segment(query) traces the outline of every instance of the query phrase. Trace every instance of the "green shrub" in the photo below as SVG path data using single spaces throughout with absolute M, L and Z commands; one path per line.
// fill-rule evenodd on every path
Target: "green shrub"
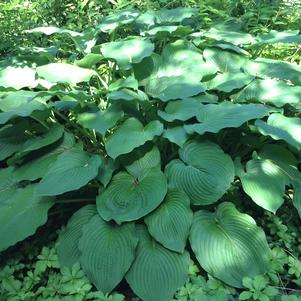
M 287 62 L 257 57 L 264 45 L 301 43 L 299 33 L 273 31 L 255 36 L 243 31 L 239 22 L 226 22 L 206 30 L 200 27 L 197 8 L 176 8 L 142 13 L 136 10 L 122 10 L 101 19 L 99 24 L 82 32 L 53 27 L 39 27 L 26 32 L 30 35 L 55 35 L 67 37 L 74 43 L 74 49 L 32 47 L 25 50 L 26 55 L 1 61 L 0 80 L 0 159 L 1 163 L 0 176 L 0 252 L 5 250 L 35 233 L 36 229 L 47 221 L 49 211 L 56 204 L 61 210 L 73 208 L 75 212 L 58 238 L 57 250 L 60 267 L 79 270 L 79 263 L 89 281 L 105 294 L 111 293 L 124 278 L 136 295 L 145 301 L 170 301 L 178 289 L 184 285 L 189 275 L 190 257 L 195 257 L 202 269 L 211 275 L 208 281 L 199 278 L 202 294 L 226 300 L 232 287 L 248 289 L 240 295 L 241 299 L 267 300 L 277 295 L 275 290 L 264 277 L 273 277 L 271 258 L 276 251 L 271 250 L 265 231 L 257 224 L 266 211 L 272 215 L 288 206 L 295 220 L 301 212 L 301 175 L 299 170 L 301 142 L 300 100 L 301 96 L 301 66 Z M 55 252 L 44 248 L 35 267 L 41 274 L 48 268 L 58 268 Z M 288 249 L 293 246 L 292 236 L 274 220 L 270 235 L 278 235 Z M 301 272 L 299 258 L 291 256 L 288 260 L 288 273 L 298 278 Z M 19 292 L 20 283 L 14 286 Z M 60 280 L 52 280 L 57 286 Z

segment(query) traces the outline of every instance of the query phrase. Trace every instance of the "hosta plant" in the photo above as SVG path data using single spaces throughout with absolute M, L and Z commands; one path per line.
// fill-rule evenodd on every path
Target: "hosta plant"
M 74 41 L 76 52 L 66 57 L 59 54 L 55 56 L 45 48 L 29 49 L 27 55 L 0 61 L 0 180 L 0 252 L 35 233 L 36 229 L 47 221 L 47 214 L 51 207 L 59 204 L 61 209 L 74 203 L 74 213 L 58 239 L 58 256 L 61 268 L 70 268 L 79 263 L 89 280 L 104 294 L 110 293 L 124 278 L 135 294 L 145 301 L 171 301 L 176 291 L 187 281 L 190 257 L 196 257 L 199 264 L 207 273 L 229 286 L 243 289 L 244 281 L 269 272 L 271 252 L 263 229 L 256 224 L 257 215 L 253 216 L 241 211 L 241 203 L 256 206 L 259 215 L 266 211 L 276 214 L 280 207 L 291 202 L 301 215 L 301 175 L 298 169 L 300 160 L 301 138 L 300 102 L 301 96 L 301 67 L 296 64 L 256 57 L 264 45 L 276 43 L 300 43 L 301 37 L 297 32 L 272 32 L 253 36 L 242 31 L 237 24 L 224 23 L 205 31 L 199 26 L 197 9 L 179 8 L 171 10 L 149 11 L 145 13 L 133 10 L 120 11 L 101 19 L 98 25 L 81 33 L 54 27 L 41 27 L 29 30 L 27 34 L 68 37 Z M 292 263 L 290 273 L 300 276 L 300 268 Z M 232 191 L 239 189 L 239 198 L 234 198 Z

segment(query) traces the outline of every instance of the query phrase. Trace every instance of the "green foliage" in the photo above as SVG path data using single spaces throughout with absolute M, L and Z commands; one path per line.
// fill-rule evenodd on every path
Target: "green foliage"
M 1 289 L 9 300 L 27 300 L 34 297 L 39 300 L 124 300 L 120 295 L 108 296 L 117 286 L 127 282 L 134 293 L 144 301 L 169 301 L 175 296 L 179 300 L 276 300 L 297 297 L 280 295 L 288 292 L 299 292 L 301 269 L 299 238 L 300 231 L 293 222 L 287 227 L 275 212 L 289 213 L 294 223 L 301 211 L 300 136 L 300 69 L 298 65 L 258 57 L 267 46 L 300 43 L 300 32 L 275 30 L 255 30 L 261 23 L 251 26 L 251 33 L 245 33 L 243 4 L 239 4 L 230 11 L 242 17 L 206 28 L 200 19 L 204 12 L 193 8 L 179 8 L 142 12 L 135 9 L 120 10 L 102 18 L 84 30 L 82 25 L 75 31 L 53 26 L 42 26 L 25 32 L 33 38 L 42 37 L 38 46 L 55 46 L 60 55 L 46 50 L 27 48 L 27 56 L 13 56 L 0 62 L 0 223 L 0 250 L 4 251 L 35 233 L 36 229 L 47 221 L 47 213 L 56 214 L 55 208 L 71 210 L 73 214 L 58 239 L 57 249 L 44 247 L 32 267 L 5 267 Z M 189 257 L 196 258 L 204 275 L 190 275 Z M 96 2 L 83 1 L 81 12 Z M 66 41 L 66 36 L 74 43 L 71 48 Z M 93 292 L 91 282 L 100 292 Z

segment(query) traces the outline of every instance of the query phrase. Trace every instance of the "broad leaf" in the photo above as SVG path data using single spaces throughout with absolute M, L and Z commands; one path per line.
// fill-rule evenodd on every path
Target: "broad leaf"
M 64 132 L 64 137 L 63 141 L 54 147 L 52 147 L 46 152 L 39 156 L 35 154 L 33 159 L 17 167 L 14 172 L 15 177 L 19 181 L 27 180 L 32 181 L 44 177 L 44 176 L 55 162 L 58 156 L 74 146 L 75 142 L 73 135 Z
M 103 193 L 101 191 L 97 198 L 97 209 L 100 215 L 103 219 L 108 221 L 112 219 L 116 221 L 119 224 L 123 222 L 136 220 L 144 216 L 154 210 L 163 200 L 167 192 L 167 185 L 165 175 L 156 167 L 146 171 L 145 173 L 137 177 L 125 172 L 120 172 L 114 176 L 110 184 Z
M 230 51 L 227 51 L 216 48 L 206 48 L 203 53 L 204 57 L 206 61 L 207 62 L 211 64 L 221 71 L 225 73 L 226 72 L 230 72 L 235 73 L 239 72 L 241 68 L 245 65 L 248 60 L 246 57 Z
M 282 107 L 286 104 L 296 104 L 300 102 L 301 96 L 301 86 L 292 86 L 280 81 L 278 81 L 271 79 L 266 79 L 262 80 L 260 79 L 256 79 L 238 93 L 231 97 L 239 102 L 251 101 L 255 101 L 263 103 L 269 103 L 273 104 L 278 107 Z
M 78 83 L 83 82 L 88 82 L 92 76 L 97 76 L 97 73 L 93 70 L 79 67 L 74 65 L 63 63 L 52 63 L 46 65 L 40 66 L 36 69 L 38 76 L 50 82 L 57 83 L 61 83 L 68 84 L 74 86 Z
M 85 152 L 81 149 L 82 148 L 78 146 L 71 149 L 66 150 L 65 152 L 58 156 L 57 160 L 51 167 L 38 185 L 37 190 L 38 195 L 57 195 L 62 194 L 66 192 L 76 190 L 87 184 L 91 180 L 95 178 L 98 174 L 98 171 L 102 163 L 102 158 L 98 155 L 94 155 L 90 156 Z
M 32 68 L 26 66 L 24 67 L 14 67 L 10 66 L 3 69 L 0 69 L 0 87 L 9 88 L 13 88 L 17 90 L 18 90 L 25 87 L 35 87 L 35 77 L 36 71 Z
M 115 226 L 105 222 L 99 215 L 95 215 L 83 228 L 83 234 L 79 241 L 79 248 L 81 253 L 80 262 L 89 279 L 98 289 L 105 293 L 111 292 L 118 284 L 121 281 L 133 262 L 135 257 L 135 250 L 138 240 L 136 236 L 135 225 L 132 223 L 125 224 L 121 226 Z
M 57 250 L 61 268 L 62 267 L 68 267 L 72 268 L 75 263 L 79 261 L 81 254 L 78 248 L 79 239 L 81 238 L 83 226 L 87 224 L 97 213 L 95 205 L 86 205 L 75 212 L 69 220 L 66 228 L 59 234 Z
M 263 274 L 267 271 L 268 265 L 269 248 L 263 230 L 257 226 L 251 216 L 239 212 L 232 203 L 221 203 L 218 207 L 215 213 L 202 210 L 195 213 L 192 226 L 190 238 L 191 245 L 199 263 L 209 274 L 223 281 L 228 285 L 240 288 L 243 287 L 242 280 L 245 277 L 253 277 L 257 275 Z
M 275 30 L 271 30 L 269 33 L 259 34 L 256 38 L 258 42 L 255 44 L 260 45 L 268 44 L 281 43 L 301 43 L 301 36 L 300 36 L 298 31 L 294 30 L 288 31 L 282 31 L 280 32 Z
M 183 147 L 185 143 L 188 139 L 189 137 L 187 133 L 183 127 L 181 126 L 177 126 L 179 127 L 171 127 L 164 130 L 163 133 L 162 137 L 166 138 L 168 140 L 172 143 L 174 143 L 181 147 Z
M 152 140 L 156 136 L 162 135 L 163 129 L 163 125 L 158 121 L 152 121 L 144 127 L 140 121 L 135 118 L 131 117 L 126 120 L 112 135 L 110 135 L 106 141 L 105 146 L 108 155 L 114 159 L 123 154 L 126 154 L 130 152 L 135 148 L 142 145 L 146 142 Z
M 37 228 L 42 225 L 47 221 L 47 214 L 49 209 L 54 203 L 51 197 L 39 197 L 34 194 L 35 188 L 34 184 L 22 189 L 16 189 L 14 194 L 10 198 L 4 205 L 0 207 L 0 221 L 1 225 L 0 234 L 0 252 L 17 243 L 18 242 L 23 240 L 29 236 L 34 234 Z
M 289 185 L 289 179 L 285 172 L 277 165 L 273 163 L 273 161 L 266 159 L 254 159 L 247 162 L 246 167 L 246 173 L 238 161 L 236 167 L 236 172 L 240 179 L 244 190 L 252 199 L 255 203 L 265 209 L 275 213 L 282 204 L 283 204 L 284 200 L 285 185 Z
M 269 116 L 267 122 L 260 120 L 256 120 L 255 124 L 258 128 L 258 129 L 263 135 L 267 135 L 271 136 L 275 140 L 283 140 L 294 147 L 299 150 L 301 149 L 301 119 L 297 117 L 287 117 L 277 113 L 276 113 Z
M 133 63 L 138 63 L 142 61 L 146 57 L 151 55 L 154 49 L 154 45 L 152 44 L 150 40 L 147 39 L 135 38 L 130 39 L 102 44 L 100 50 L 103 56 L 106 58 L 112 59 L 116 61 L 120 68 L 126 70 L 131 68 Z
M 138 248 L 136 258 L 134 262 L 126 276 L 126 279 L 130 286 L 137 295 L 145 301 L 170 301 L 177 289 L 184 285 L 188 275 L 188 270 L 189 256 L 187 252 L 183 254 L 178 254 L 165 248 L 151 239 L 145 228 L 142 226 L 138 228 L 139 240 Z
M 145 218 L 145 222 L 151 235 L 159 242 L 165 247 L 173 251 L 183 253 L 189 233 L 190 228 L 192 221 L 193 213 L 190 207 L 190 201 L 186 194 L 182 192 L 175 190 L 170 190 L 167 194 L 164 201 L 159 208 Z
M 224 102 L 217 104 L 211 104 L 203 105 L 196 117 L 199 122 L 200 123 L 185 125 L 184 129 L 190 134 L 195 132 L 202 136 L 205 132 L 218 133 L 221 129 L 228 128 L 235 128 L 239 127 L 244 123 L 250 120 L 263 117 L 269 114 L 269 110 L 266 106 L 257 104 L 236 104 L 229 102 Z
M 146 92 L 154 97 L 164 101 L 175 99 L 181 99 L 196 95 L 206 90 L 200 81 L 206 75 L 216 74 L 217 70 L 213 65 L 204 62 L 202 55 L 196 47 L 191 43 L 180 40 L 167 45 L 163 50 L 162 55 L 152 55 L 152 57 L 143 61 L 140 65 L 135 68 L 136 77 L 140 80 L 140 84 L 145 86 Z
M 173 160 L 167 165 L 166 170 L 169 186 L 183 191 L 187 194 L 194 205 L 205 205 L 213 203 L 220 199 L 230 186 L 234 178 L 234 165 L 231 158 L 223 152 L 219 146 L 211 142 L 207 141 L 200 142 L 194 141 L 188 141 L 179 152 L 180 160 Z
M 120 107 L 115 105 L 111 105 L 108 109 L 104 110 L 105 111 L 100 110 L 96 112 L 90 112 L 82 113 L 78 115 L 78 122 L 83 126 L 86 128 L 93 129 L 100 133 L 100 134 L 104 136 L 106 134 L 107 130 L 111 128 L 116 125 L 117 122 L 122 118 L 124 114 Z
M 7 168 L 1 168 L 0 171 L 0 207 L 6 204 L 6 201 L 10 199 L 10 198 L 15 192 L 17 188 L 17 181 L 14 174 L 14 170 L 12 166 Z

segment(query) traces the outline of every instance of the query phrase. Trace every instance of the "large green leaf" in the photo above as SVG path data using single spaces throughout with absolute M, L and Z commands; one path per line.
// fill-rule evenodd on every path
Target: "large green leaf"
M 193 205 L 205 205 L 213 203 L 220 199 L 230 186 L 232 181 L 234 180 L 234 165 L 230 156 L 226 155 L 220 147 L 212 142 L 206 141 L 201 142 L 195 141 L 188 141 L 179 152 L 180 160 L 173 160 L 167 165 L 166 170 L 169 186 L 173 188 L 173 187 L 185 192 L 189 197 Z
M 255 41 L 254 37 L 247 33 L 239 31 L 220 30 L 220 29 L 212 27 L 207 31 L 203 33 L 204 36 L 213 39 L 220 41 L 223 41 L 231 43 L 235 45 L 251 44 Z
M 202 105 L 196 117 L 199 122 L 200 123 L 185 125 L 185 130 L 190 134 L 195 132 L 202 136 L 205 132 L 218 133 L 221 129 L 228 128 L 233 128 L 239 127 L 244 123 L 250 120 L 263 117 L 269 114 L 269 110 L 266 106 L 257 104 L 235 104 L 231 102 L 224 102 L 217 104 L 212 104 Z
M 107 16 L 102 17 L 100 21 L 100 24 L 96 28 L 104 32 L 109 32 L 114 30 L 118 28 L 119 26 L 131 23 L 132 22 L 139 16 L 139 12 L 133 9 L 123 9 L 125 10 L 120 10 L 113 13 Z
M 276 78 L 284 80 L 288 80 L 297 85 L 301 85 L 301 67 L 298 65 L 283 61 L 276 60 L 264 58 L 258 58 L 254 61 L 249 61 L 247 65 L 242 68 L 250 74 L 266 78 Z
M 122 118 L 124 114 L 120 107 L 118 106 L 113 105 L 108 108 L 109 109 L 103 110 L 105 111 L 100 110 L 96 112 L 90 112 L 82 113 L 78 115 L 78 122 L 83 126 L 86 128 L 94 129 L 102 135 L 104 136 L 106 133 L 108 129 L 112 128 L 116 124 L 118 120 Z
M 241 68 L 245 65 L 248 60 L 246 57 L 230 51 L 227 51 L 216 48 L 212 47 L 214 48 L 206 48 L 203 53 L 204 57 L 206 61 L 207 62 L 211 64 L 221 71 L 225 73 L 226 72 L 230 72 L 235 73 L 239 72 Z
M 84 82 L 88 82 L 92 76 L 97 76 L 97 73 L 93 70 L 79 67 L 74 65 L 63 63 L 51 63 L 46 65 L 40 66 L 36 69 L 38 76 L 50 82 L 57 83 L 62 83 L 71 85 L 75 86 L 77 83 Z
M 0 129 L 0 161 L 5 159 L 13 154 L 22 148 L 24 143 L 25 142 L 27 137 L 24 132 L 24 130 L 28 130 L 27 129 L 28 124 L 23 122 L 21 122 L 13 125 L 9 124 L 5 126 Z
M 53 124 L 46 133 L 35 137 L 33 137 L 25 141 L 21 149 L 19 149 L 17 153 L 10 159 L 11 164 L 12 163 L 19 160 L 21 158 L 33 151 L 41 149 L 46 146 L 50 145 L 62 138 L 64 131 L 64 127 L 59 124 Z
M 248 74 L 241 72 L 232 73 L 230 72 L 226 72 L 224 73 L 220 73 L 216 75 L 213 79 L 209 81 L 204 83 L 205 86 L 206 84 L 207 90 L 216 90 L 228 93 L 233 91 L 233 90 L 241 88 L 245 86 L 251 82 L 254 78 L 254 77 Z
M 112 135 L 110 135 L 106 141 L 105 146 L 108 155 L 114 159 L 123 154 L 126 154 L 130 152 L 135 148 L 144 144 L 148 141 L 152 140 L 156 136 L 162 135 L 163 130 L 163 126 L 160 122 L 156 120 L 149 123 L 144 127 L 142 123 L 138 119 L 131 117 L 126 120 Z
M 0 207 L 0 221 L 1 225 L 0 234 L 0 252 L 20 241 L 35 233 L 36 229 L 47 221 L 47 214 L 49 209 L 54 203 L 52 198 L 35 196 L 35 186 L 31 185 L 23 189 L 16 189 L 14 194 L 8 199 L 4 205 Z
M 58 156 L 63 153 L 68 149 L 73 147 L 75 143 L 75 140 L 72 134 L 64 133 L 63 141 L 55 145 L 55 147 L 51 146 L 51 148 L 47 149 L 47 152 L 43 153 L 39 156 L 35 154 L 33 158 L 25 163 L 17 167 L 14 172 L 15 177 L 19 181 L 27 180 L 32 181 L 43 177 L 47 173 L 49 169 L 56 161 Z
M 151 55 L 154 49 L 154 46 L 151 41 L 147 39 L 137 38 L 133 38 L 124 40 L 111 42 L 102 44 L 100 50 L 103 56 L 107 58 L 115 60 L 120 68 L 126 70 L 131 68 L 133 63 L 138 63 L 142 61 L 146 57 Z
M 275 80 L 271 79 L 266 79 L 262 80 L 260 79 L 256 79 L 238 93 L 231 97 L 240 102 L 251 101 L 255 101 L 263 103 L 269 103 L 273 104 L 278 107 L 282 107 L 286 104 L 296 104 L 300 102 L 301 98 L 301 86 L 292 86 L 280 81 Z
M 188 270 L 189 256 L 187 252 L 183 254 L 178 254 L 169 250 L 152 240 L 147 231 L 143 226 L 138 228 L 139 242 L 136 258 L 134 262 L 126 276 L 126 279 L 132 289 L 139 297 L 145 301 L 170 301 L 177 289 L 181 287 L 185 282 L 188 276 Z
M 10 199 L 10 198 L 15 192 L 17 188 L 17 181 L 14 174 L 14 170 L 12 166 L 7 168 L 1 168 L 0 171 L 0 207 L 4 205 L 5 205 L 6 201 Z
M 123 222 L 136 220 L 144 216 L 156 208 L 163 200 L 167 192 L 167 185 L 165 176 L 157 167 L 146 170 L 144 173 L 137 177 L 126 172 L 120 172 L 114 176 L 110 184 L 104 192 L 100 192 L 97 198 L 97 209 L 102 218 L 108 221 L 112 219 L 116 221 L 119 224 Z
M 80 146 L 78 146 L 71 149 L 67 149 L 65 152 L 58 156 L 56 161 L 51 167 L 43 178 L 39 184 L 37 188 L 37 193 L 40 195 L 58 195 L 69 191 L 76 190 L 87 184 L 91 180 L 95 178 L 98 174 L 99 169 L 103 161 L 99 155 L 94 155 L 90 156 L 85 152 L 84 152 Z
M 277 165 L 273 163 L 273 161 L 266 159 L 254 159 L 247 162 L 246 167 L 246 173 L 238 161 L 236 167 L 236 172 L 240 179 L 244 190 L 252 199 L 255 203 L 265 209 L 275 213 L 282 204 L 283 204 L 284 200 L 285 185 L 289 185 L 289 179 L 285 172 Z
M 57 248 L 58 256 L 60 263 L 61 268 L 65 266 L 72 268 L 75 263 L 79 261 L 81 254 L 78 248 L 79 239 L 81 238 L 83 226 L 89 222 L 97 213 L 95 205 L 86 205 L 75 212 L 69 220 L 66 228 L 62 230 L 58 239 L 58 244 Z
M 168 140 L 172 143 L 174 143 L 181 147 L 183 147 L 185 143 L 188 139 L 189 137 L 183 126 L 179 126 L 175 127 L 171 127 L 164 130 L 162 137 L 166 138 Z
M 232 203 L 221 203 L 218 207 L 215 213 L 202 210 L 195 213 L 192 226 L 190 238 L 191 245 L 199 263 L 209 274 L 223 281 L 230 286 L 239 287 L 243 287 L 242 280 L 245 277 L 253 277 L 266 272 L 268 267 L 268 257 L 270 251 L 263 230 L 257 226 L 251 216 L 239 212 Z
M 145 218 L 145 222 L 151 235 L 165 247 L 173 251 L 183 253 L 184 251 L 190 228 L 192 221 L 193 213 L 190 207 L 190 201 L 186 194 L 180 191 L 174 190 L 169 190 L 164 201 L 159 208 Z
M 81 253 L 80 262 L 89 279 L 98 289 L 105 293 L 111 292 L 123 278 L 130 267 L 135 257 L 135 251 L 138 241 L 136 234 L 134 223 L 128 223 L 121 226 L 111 225 L 103 220 L 99 215 L 95 215 L 83 228 L 83 234 L 79 241 L 79 248 Z
M 20 91 L 5 93 L 0 96 L 0 110 L 2 111 L 0 114 L 0 124 L 3 124 L 12 119 L 18 116 L 25 117 L 31 115 L 33 111 L 38 110 L 44 110 L 48 108 L 45 102 L 49 97 L 38 97 L 36 92 L 20 90 Z
M 301 119 L 297 117 L 287 117 L 279 113 L 275 113 L 270 115 L 267 122 L 260 120 L 256 120 L 255 124 L 260 132 L 264 135 L 269 135 L 275 140 L 283 140 L 285 141 L 299 150 L 301 149 Z
M 35 87 L 35 77 L 36 71 L 32 68 L 26 66 L 24 67 L 16 67 L 10 66 L 3 69 L 0 69 L 0 87 L 9 88 L 13 88 L 18 90 L 25 87 Z
M 169 122 L 174 122 L 172 121 L 178 120 L 185 121 L 191 118 L 196 116 L 203 107 L 202 103 L 215 103 L 219 99 L 214 95 L 206 94 L 199 96 L 185 99 L 181 100 L 171 101 L 167 104 L 164 111 L 159 110 L 158 115 L 165 120 Z
M 200 82 L 203 77 L 207 75 L 215 74 L 217 70 L 214 65 L 210 64 L 204 62 L 202 55 L 198 49 L 191 43 L 186 41 L 179 40 L 164 47 L 161 55 L 155 54 L 150 58 L 141 62 L 141 64 L 135 68 L 136 77 L 140 80 L 140 84 L 144 86 L 147 93 L 163 101 L 166 101 L 174 99 L 181 99 L 196 95 L 205 90 L 204 86 Z
M 256 38 L 258 42 L 255 44 L 260 45 L 268 44 L 281 43 L 300 43 L 301 41 L 301 36 L 300 36 L 298 31 L 294 30 L 282 31 L 280 32 L 275 30 L 271 30 L 269 33 L 259 34 Z

